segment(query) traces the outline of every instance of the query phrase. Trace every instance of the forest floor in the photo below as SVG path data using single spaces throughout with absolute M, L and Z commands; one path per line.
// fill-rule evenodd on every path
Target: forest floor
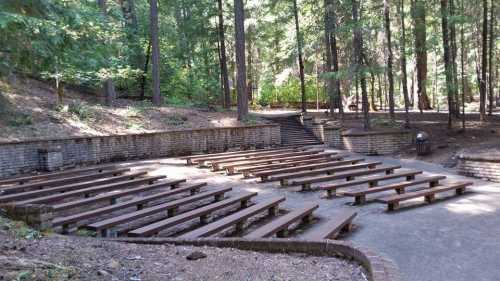
M 81 91 L 66 89 L 62 107 L 58 106 L 54 87 L 46 83 L 32 79 L 16 77 L 15 81 L 0 80 L 0 141 L 15 141 L 36 138 L 55 138 L 77 136 L 89 136 L 119 134 L 130 134 L 183 129 L 236 126 L 256 124 L 266 122 L 258 117 L 252 117 L 244 123 L 237 121 L 236 112 L 219 112 L 214 108 L 185 108 L 168 106 L 154 107 L 148 102 L 138 101 L 127 99 L 118 99 L 113 107 L 107 107 L 98 102 L 95 95 Z
M 392 156 L 400 158 L 420 160 L 442 165 L 446 167 L 451 168 L 455 166 L 457 161 L 457 156 L 463 153 L 481 153 L 493 151 L 500 151 L 500 116 L 497 112 L 493 116 L 488 116 L 488 122 L 483 123 L 479 122 L 479 115 L 474 113 L 466 113 L 466 130 L 463 132 L 460 120 L 455 120 L 453 124 L 453 129 L 448 129 L 448 115 L 445 111 L 440 113 L 433 111 L 422 114 L 418 112 L 410 112 L 410 118 L 411 130 L 418 132 L 423 132 L 427 133 L 432 144 L 432 154 L 424 156 L 418 156 L 415 148 L 397 153 Z M 358 118 L 355 117 L 355 113 L 347 113 L 344 126 L 349 129 L 362 129 L 363 123 L 362 114 L 360 113 Z M 373 124 L 378 125 L 379 129 L 389 128 L 393 125 L 388 124 L 389 117 L 387 113 L 383 112 L 371 113 Z M 397 111 L 396 116 L 397 126 L 402 127 L 404 122 L 405 114 Z M 312 114 L 319 118 L 325 118 L 325 114 L 317 112 Z
M 135 281 L 146 280 L 150 281 L 161 280 L 270 280 L 319 280 L 362 281 L 366 280 L 364 269 L 358 264 L 343 259 L 326 257 L 315 257 L 304 255 L 271 254 L 220 248 L 162 245 L 142 245 L 113 242 L 93 238 L 50 234 L 41 234 L 18 223 L 14 223 L 0 216 L 0 280 L 87 280 L 91 281 L 104 280 L 126 280 Z M 188 256 L 199 256 L 197 260 L 188 260 Z

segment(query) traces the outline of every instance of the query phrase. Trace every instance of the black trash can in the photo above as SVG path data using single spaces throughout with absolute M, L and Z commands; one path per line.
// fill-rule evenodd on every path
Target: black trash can
M 417 134 L 416 139 L 416 143 L 417 155 L 424 156 L 422 155 L 427 155 L 431 153 L 431 142 L 427 133 L 423 132 L 421 132 Z

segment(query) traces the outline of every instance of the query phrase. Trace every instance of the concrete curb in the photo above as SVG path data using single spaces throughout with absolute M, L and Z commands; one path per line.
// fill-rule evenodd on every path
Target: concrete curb
M 164 244 L 217 247 L 263 252 L 276 253 L 303 253 L 316 256 L 325 256 L 340 257 L 348 259 L 352 259 L 360 263 L 368 272 L 368 277 L 370 281 L 397 281 L 401 279 L 398 271 L 394 263 L 387 259 L 382 257 L 371 250 L 366 248 L 356 246 L 348 242 L 335 240 L 326 240 L 318 241 L 299 239 L 277 239 L 273 238 L 267 239 L 251 239 L 253 240 L 238 238 L 205 238 L 195 239 L 155 238 L 116 238 L 107 240 L 120 242 L 142 244 Z

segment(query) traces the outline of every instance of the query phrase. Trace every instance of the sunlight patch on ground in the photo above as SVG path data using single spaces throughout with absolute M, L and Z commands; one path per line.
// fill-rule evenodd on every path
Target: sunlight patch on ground
M 487 213 L 492 213 L 496 212 L 497 208 L 489 204 L 476 202 L 478 201 L 474 199 L 461 199 L 455 202 L 450 203 L 445 206 L 446 209 L 451 212 L 460 214 L 479 215 Z

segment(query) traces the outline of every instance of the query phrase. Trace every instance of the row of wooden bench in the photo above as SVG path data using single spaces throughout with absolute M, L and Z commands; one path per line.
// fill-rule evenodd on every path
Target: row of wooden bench
M 281 216 L 277 216 L 280 203 L 284 201 L 284 197 L 271 198 L 254 203 L 250 200 L 258 195 L 254 192 L 241 193 L 234 196 L 226 196 L 233 188 L 215 188 L 205 189 L 206 183 L 187 184 L 185 179 L 170 180 L 162 176 L 148 176 L 146 171 L 132 171 L 128 168 L 106 167 L 90 168 L 10 179 L 1 186 L 0 203 L 31 204 L 43 204 L 51 206 L 56 213 L 56 217 L 53 221 L 53 226 L 66 233 L 82 228 L 93 231 L 105 237 L 116 234 L 143 237 L 151 236 L 199 218 L 201 226 L 181 234 L 180 238 L 191 238 L 211 236 L 234 226 L 237 231 L 241 231 L 249 220 L 266 211 L 271 215 L 277 217 L 254 230 L 248 232 L 243 236 L 247 238 L 269 237 L 273 236 L 286 237 L 291 226 L 299 222 L 308 223 L 312 222 L 313 212 L 319 206 L 315 204 L 310 204 Z M 304 238 L 311 239 L 320 239 L 333 238 L 344 230 L 348 230 L 357 213 L 351 211 L 339 213 L 335 216 L 328 219 L 322 226 L 307 232 Z M 231 214 L 222 216 L 218 214 L 236 206 L 237 210 Z
M 243 173 L 245 177 L 259 177 L 264 182 L 279 181 L 282 187 L 293 186 L 301 186 L 302 191 L 317 190 L 326 191 L 326 197 L 331 198 L 337 194 L 337 190 L 367 185 L 366 188 L 344 191 L 341 195 L 354 197 L 356 204 L 364 204 L 367 195 L 394 190 L 397 194 L 380 198 L 376 201 L 388 204 L 388 211 L 398 208 L 400 202 L 423 196 L 426 202 L 433 202 L 436 194 L 454 190 L 460 195 L 471 182 L 455 182 L 440 184 L 439 180 L 445 180 L 445 176 L 428 176 L 417 179 L 415 178 L 423 172 L 418 170 L 398 170 L 402 167 L 398 165 L 385 165 L 378 161 L 365 162 L 363 158 L 331 153 L 327 153 L 322 150 L 300 150 L 300 148 L 292 148 L 283 150 L 265 151 L 259 153 L 258 151 L 234 153 L 227 155 L 214 155 L 192 156 L 188 162 L 195 163 L 203 163 L 202 166 L 217 166 L 217 169 L 225 168 L 229 174 L 238 173 Z M 391 181 L 391 183 L 378 186 L 380 182 Z M 429 184 L 428 188 L 422 190 L 422 184 Z M 292 154 L 288 156 L 282 161 L 285 153 Z M 309 153 L 309 154 L 297 156 L 297 153 Z M 408 192 L 404 193 L 407 188 L 413 188 Z M 414 190 L 415 186 L 421 189 Z

